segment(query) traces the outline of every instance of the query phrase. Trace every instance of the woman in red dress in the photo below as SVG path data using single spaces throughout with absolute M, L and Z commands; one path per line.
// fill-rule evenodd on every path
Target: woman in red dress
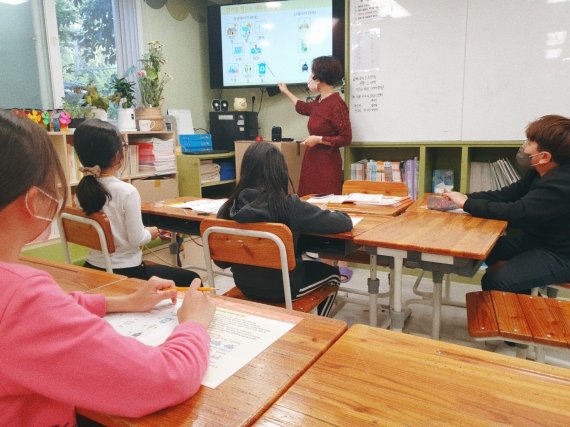
M 298 113 L 309 116 L 308 126 L 309 136 L 303 142 L 306 148 L 301 170 L 299 186 L 297 192 L 300 197 L 309 194 L 341 194 L 342 186 L 342 161 L 339 148 L 350 145 L 352 139 L 352 135 L 348 109 L 344 101 L 336 91 L 335 86 L 341 81 L 343 74 L 343 69 L 339 60 L 331 56 L 322 56 L 313 60 L 308 87 L 312 93 L 318 93 L 317 98 L 310 102 L 304 102 L 291 93 L 285 84 L 279 84 L 279 88 L 293 103 Z

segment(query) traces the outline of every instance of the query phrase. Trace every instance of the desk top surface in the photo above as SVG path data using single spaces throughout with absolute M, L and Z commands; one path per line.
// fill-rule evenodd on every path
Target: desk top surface
M 419 425 L 426 422 L 447 425 L 492 425 L 497 424 L 520 425 L 568 425 L 570 421 L 570 370 L 545 365 L 481 350 L 356 324 L 346 333 L 266 412 L 256 425 L 264 426 L 333 425 L 371 425 L 382 424 Z
M 404 250 L 474 259 L 485 259 L 508 224 L 502 221 L 479 218 L 468 215 L 420 209 L 408 212 L 355 237 L 355 243 L 364 245 Z
M 249 425 L 255 421 L 307 369 L 346 331 L 346 322 L 320 317 L 295 311 L 295 316 L 303 317 L 302 321 L 216 389 L 212 389 L 202 386 L 196 395 L 180 405 L 166 409 L 136 420 L 117 417 L 80 410 L 81 413 L 105 425 L 140 425 L 145 426 L 168 425 L 229 425 L 234 426 Z M 121 295 L 133 291 L 141 285 L 138 279 L 125 279 L 97 290 L 109 296 Z M 284 309 L 263 305 L 264 309 L 279 310 Z M 243 301 L 244 304 L 258 304 L 251 302 Z
M 168 206 L 170 204 L 180 203 L 197 200 L 201 200 L 205 198 L 186 196 L 166 200 L 158 202 L 146 202 L 141 204 L 141 210 L 143 214 L 147 214 L 165 216 L 182 219 L 201 222 L 206 217 L 214 217 L 217 215 L 213 214 L 207 215 L 199 214 L 195 211 L 191 209 L 180 208 Z
M 48 272 L 54 279 L 66 292 L 77 291 L 87 291 L 113 283 L 126 278 L 126 276 L 104 272 L 79 266 L 67 264 L 26 256 L 20 256 L 19 263 L 26 265 Z

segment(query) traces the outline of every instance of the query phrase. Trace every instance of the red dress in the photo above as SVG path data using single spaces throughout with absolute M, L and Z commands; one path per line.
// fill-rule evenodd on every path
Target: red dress
M 342 186 L 342 161 L 339 148 L 350 145 L 352 138 L 352 134 L 348 108 L 337 92 L 320 101 L 320 97 L 313 101 L 309 102 L 298 101 L 295 106 L 296 111 L 301 114 L 309 116 L 308 129 L 310 135 L 323 136 L 323 140 L 332 145 L 318 144 L 313 147 L 307 147 L 305 152 L 300 175 L 299 187 L 296 191 L 300 197 L 309 194 L 341 194 Z

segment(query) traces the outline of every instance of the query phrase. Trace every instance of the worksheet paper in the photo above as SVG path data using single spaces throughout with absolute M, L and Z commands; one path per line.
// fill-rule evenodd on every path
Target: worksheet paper
M 216 299 L 216 312 L 213 320 L 208 329 L 211 338 L 209 364 L 205 377 L 202 381 L 202 385 L 213 388 L 218 386 L 296 325 L 303 318 L 289 314 L 220 299 Z M 110 314 L 104 317 L 119 334 L 132 337 L 147 345 L 158 346 L 164 342 L 178 323 L 176 313 L 182 302 L 183 293 L 179 293 L 177 304 L 173 304 L 169 301 L 164 301 L 159 304 L 151 311 L 142 313 L 117 313 Z
M 189 202 L 174 203 L 166 206 L 186 209 L 191 209 L 197 212 L 210 213 L 217 213 L 221 207 L 228 199 L 200 199 L 199 200 L 187 201 Z

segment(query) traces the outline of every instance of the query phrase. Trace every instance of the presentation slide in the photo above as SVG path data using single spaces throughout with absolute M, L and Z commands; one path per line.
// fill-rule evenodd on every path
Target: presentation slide
M 302 83 L 308 80 L 312 58 L 332 54 L 332 0 L 293 0 L 291 1 L 221 6 L 221 17 L 223 72 L 224 86 L 273 85 L 280 82 L 289 83 Z

